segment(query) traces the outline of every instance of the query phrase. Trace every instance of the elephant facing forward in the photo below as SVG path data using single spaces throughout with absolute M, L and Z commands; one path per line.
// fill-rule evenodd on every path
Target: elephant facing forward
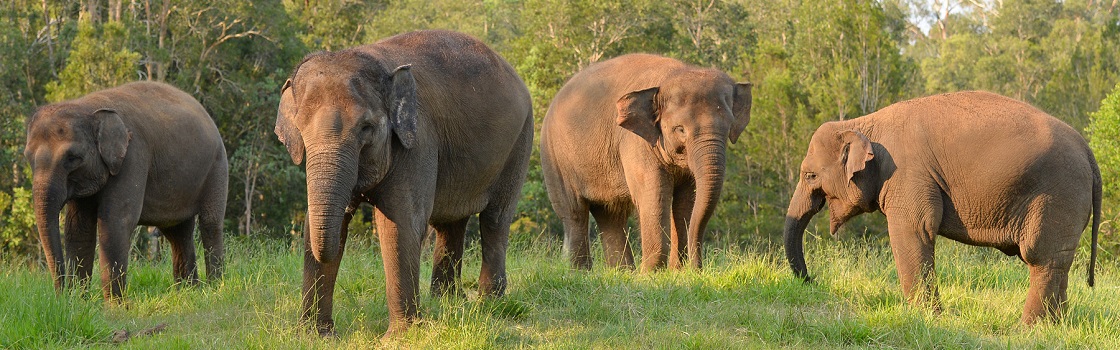
M 437 232 L 432 280 L 432 294 L 459 293 L 458 286 L 467 220 L 477 212 L 481 228 L 482 266 L 479 281 L 480 295 L 502 296 L 507 283 L 505 262 L 509 231 L 532 149 L 533 123 L 529 91 L 511 66 L 485 44 L 466 35 L 447 31 L 420 31 L 394 36 L 367 46 L 310 55 L 296 67 L 291 78 L 282 88 L 275 131 L 297 165 L 306 158 L 308 209 L 303 291 L 303 319 L 313 319 L 320 334 L 333 333 L 333 292 L 353 210 L 362 202 L 372 203 L 384 266 L 390 322 L 386 337 L 405 331 L 417 315 L 422 237 L 430 223 Z
M 33 172 L 33 196 L 36 221 L 47 263 L 57 289 L 67 287 L 72 276 L 83 282 L 90 279 L 95 252 L 99 258 L 103 293 L 106 299 L 119 300 L 125 289 L 131 235 L 137 224 L 159 227 L 172 248 L 175 282 L 194 283 L 198 281 L 193 235 L 197 221 L 205 254 L 207 278 L 212 281 L 221 277 L 223 266 L 222 223 L 226 206 L 228 166 L 224 145 L 214 122 L 202 106 L 190 95 L 166 84 L 153 82 L 135 82 L 89 94 L 80 98 L 44 106 L 28 120 L 25 153 Z M 65 260 L 62 253 L 58 214 L 66 205 Z
M 787 211 L 784 233 L 786 256 L 796 276 L 809 280 L 802 245 L 803 232 L 810 219 L 827 204 L 831 232 L 835 233 L 844 222 L 861 213 L 882 211 L 886 217 L 890 242 L 904 295 L 912 302 L 928 305 L 940 311 L 937 289 L 933 284 L 935 239 L 940 236 L 971 245 L 991 247 L 1021 259 L 1030 269 L 1030 286 L 1021 320 L 1029 325 L 1044 317 L 1058 319 L 1065 304 L 1068 275 L 1081 234 L 1092 215 L 1092 247 L 1087 282 L 1092 286 L 1101 210 L 1102 182 L 1098 165 L 1084 138 L 1068 125 L 1025 103 L 987 92 L 958 92 L 900 102 L 861 118 L 822 124 L 813 135 L 800 169 L 800 177 Z
M 674 59 L 646 54 L 629 54 L 595 64 L 573 76 L 556 95 L 543 122 L 541 134 L 541 162 L 550 200 L 565 228 L 565 250 L 574 268 L 587 269 L 591 267 L 588 226 L 589 212 L 598 222 L 608 265 L 633 267 L 633 256 L 627 240 L 626 222 L 632 212 L 637 209 L 642 241 L 642 272 L 668 265 L 674 269 L 680 268 L 686 253 L 692 267 L 700 268 L 703 232 L 719 200 L 724 178 L 727 140 L 736 141 L 750 120 L 751 84 L 735 82 L 723 72 L 688 65 Z

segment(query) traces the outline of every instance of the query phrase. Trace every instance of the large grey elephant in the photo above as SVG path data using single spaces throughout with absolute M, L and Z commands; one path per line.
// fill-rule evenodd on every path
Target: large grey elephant
M 481 229 L 482 263 L 479 285 L 481 296 L 502 296 L 507 283 L 505 261 L 509 229 L 525 177 L 532 146 L 533 128 L 530 92 L 511 66 L 485 44 L 466 35 L 447 31 L 420 31 L 393 36 L 373 44 L 335 52 L 315 53 L 302 60 L 283 87 L 275 131 L 297 165 L 306 157 L 309 226 L 305 239 L 303 319 L 316 317 L 315 324 L 320 334 L 333 334 L 333 292 L 353 210 L 362 202 L 373 204 L 384 267 L 390 322 L 386 337 L 405 331 L 416 316 L 422 236 L 430 223 L 437 232 L 431 290 L 434 294 L 457 293 L 467 220 L 478 212 Z
M 222 223 L 226 206 L 228 166 L 224 145 L 215 124 L 203 107 L 190 95 L 166 84 L 153 82 L 135 82 L 89 94 L 80 98 L 41 107 L 28 121 L 25 154 L 33 171 L 33 197 L 37 226 L 47 263 L 57 289 L 67 288 L 69 276 L 75 276 L 83 284 L 91 277 L 95 248 L 98 248 L 103 292 L 106 299 L 118 301 L 126 287 L 126 273 L 132 233 L 137 224 L 160 227 L 172 248 L 175 282 L 198 282 L 193 234 L 197 221 L 205 254 L 208 280 L 221 278 L 223 265 Z M 66 205 L 65 262 L 63 257 L 58 215 Z
M 736 83 L 721 71 L 691 66 L 674 59 L 647 54 L 630 54 L 592 65 L 572 77 L 556 95 L 543 122 L 541 134 L 541 163 L 550 199 L 565 228 L 565 250 L 574 269 L 591 268 L 588 225 L 591 212 L 599 226 L 608 266 L 633 267 L 633 256 L 627 239 L 626 222 L 632 211 L 638 210 L 642 244 L 642 272 L 668 265 L 675 270 L 681 267 L 687 242 L 687 256 L 692 267 L 700 268 L 703 231 L 719 200 L 724 177 L 727 140 L 736 141 L 750 120 L 751 84 Z
M 882 211 L 886 217 L 890 242 L 903 292 L 908 301 L 940 309 L 936 287 L 933 283 L 935 239 L 940 236 L 971 245 L 991 247 L 1021 259 L 1030 269 L 1030 285 L 1021 321 L 1030 325 L 1043 317 L 1058 318 L 1066 302 L 1067 278 L 1080 237 L 1092 214 L 1092 247 L 1087 282 L 1092 286 L 1101 208 L 1102 183 L 1098 166 L 1084 138 L 1068 125 L 1025 103 L 987 92 L 958 92 L 904 101 L 860 118 L 823 124 L 813 135 L 800 169 L 800 176 L 785 219 L 784 239 L 787 258 L 796 276 L 809 280 L 802 247 L 803 232 L 812 217 L 827 204 L 833 234 L 848 219 L 865 212 Z

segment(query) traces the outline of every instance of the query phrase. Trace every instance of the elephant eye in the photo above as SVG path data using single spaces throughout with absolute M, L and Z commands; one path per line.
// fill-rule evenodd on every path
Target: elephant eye
M 806 172 L 805 175 L 806 180 L 811 181 L 816 181 L 817 176 L 815 173 L 811 172 Z
M 82 157 L 78 155 L 73 154 L 69 154 L 71 155 L 68 155 L 66 161 L 68 164 L 73 165 L 80 163 L 82 161 Z

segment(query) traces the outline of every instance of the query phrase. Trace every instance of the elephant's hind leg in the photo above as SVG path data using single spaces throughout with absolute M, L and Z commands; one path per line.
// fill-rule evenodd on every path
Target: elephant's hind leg
M 1074 257 L 1081 233 L 1088 220 L 1088 214 L 1070 213 L 1067 208 L 1076 207 L 1058 200 L 1054 202 L 1040 197 L 1031 204 L 1033 214 L 1024 225 L 1023 240 L 1020 244 L 1020 256 L 1028 266 L 1030 274 L 1030 285 L 1026 298 L 1021 320 L 1025 324 L 1029 325 L 1045 318 L 1056 320 L 1060 318 L 1067 301 L 1068 276 Z
M 612 211 L 610 207 L 599 205 L 595 205 L 591 207 L 591 212 L 595 219 L 601 232 L 600 236 L 604 250 L 606 265 L 613 268 L 619 268 L 634 269 L 633 253 L 630 246 L 626 229 L 629 210 L 617 210 Z
M 209 192 L 201 206 L 198 218 L 199 232 L 206 260 L 206 274 L 208 282 L 216 282 L 222 278 L 224 269 L 224 250 L 223 223 L 227 201 L 228 172 L 227 167 L 223 165 L 215 168 L 210 175 L 208 183 Z
M 76 199 L 67 204 L 66 221 L 65 245 L 68 261 L 67 271 L 75 271 L 77 285 L 84 290 L 92 274 L 97 241 L 96 214 L 96 208 L 90 204 Z
M 691 215 L 695 202 L 695 185 L 692 181 L 687 184 L 679 186 L 674 190 L 672 205 L 671 220 L 670 245 L 668 263 L 669 268 L 673 270 L 678 270 L 682 268 L 687 257 L 686 250 L 688 241 L 687 234 L 687 220 Z M 699 257 L 690 257 L 693 259 L 699 259 Z
M 195 226 L 195 218 L 191 218 L 175 226 L 161 227 L 160 228 L 170 245 L 172 252 L 173 275 L 176 283 L 197 284 L 199 280 L 197 271 L 196 254 L 193 238 Z
M 1030 285 L 1023 311 L 1021 321 L 1025 324 L 1031 325 L 1042 319 L 1059 320 L 1067 300 L 1066 290 L 1068 285 L 1068 274 L 1072 261 L 1072 252 L 1070 253 L 1071 259 L 1058 259 L 1063 261 L 1052 261 L 1041 264 L 1028 264 L 1030 275 Z
M 555 200 L 553 205 L 564 226 L 564 242 L 563 249 L 570 262 L 571 268 L 581 270 L 590 270 L 592 266 L 592 258 L 590 250 L 589 223 L 589 214 L 588 207 L 582 199 L 563 205 L 558 205 Z
M 461 275 L 462 261 L 464 246 L 464 239 L 468 218 L 448 223 L 433 224 L 436 234 L 436 240 L 433 253 L 433 269 L 431 283 L 431 294 L 437 298 L 445 295 L 460 296 L 464 295 L 459 287 L 459 280 Z

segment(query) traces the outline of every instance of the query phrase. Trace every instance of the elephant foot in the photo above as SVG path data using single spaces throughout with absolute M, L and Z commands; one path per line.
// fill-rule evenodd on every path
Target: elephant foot
M 390 341 L 402 337 L 407 331 L 411 324 L 410 322 L 400 321 L 391 321 L 389 327 L 386 332 L 381 338 L 382 341 Z
M 336 336 L 336 334 L 334 326 L 333 321 L 324 323 L 322 322 L 316 324 L 315 331 L 320 337 L 325 338 L 332 338 Z
M 571 269 L 579 271 L 590 271 L 592 268 L 592 260 L 590 256 L 586 257 L 576 257 L 571 259 Z
M 466 297 L 466 295 L 461 288 L 459 288 L 457 284 L 434 284 L 432 287 L 431 292 L 433 299 L 449 298 L 450 299 L 462 299 Z

